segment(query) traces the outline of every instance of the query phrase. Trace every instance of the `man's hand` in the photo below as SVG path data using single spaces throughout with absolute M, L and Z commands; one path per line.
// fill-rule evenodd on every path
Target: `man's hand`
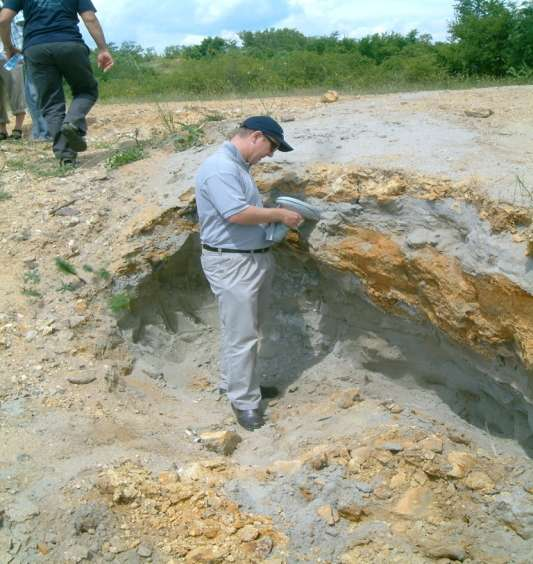
M 105 72 L 109 71 L 113 67 L 114 63 L 113 59 L 110 53 L 107 49 L 104 49 L 99 52 L 97 59 L 97 63 L 99 68 Z
M 7 60 L 8 60 L 15 55 L 23 52 L 19 49 L 11 45 L 12 46 L 7 46 L 5 49 L 5 56 Z
M 279 215 L 277 221 L 282 223 L 291 228 L 294 229 L 298 228 L 300 224 L 304 221 L 302 216 L 298 213 L 287 209 L 281 208 L 276 209 L 276 211 Z

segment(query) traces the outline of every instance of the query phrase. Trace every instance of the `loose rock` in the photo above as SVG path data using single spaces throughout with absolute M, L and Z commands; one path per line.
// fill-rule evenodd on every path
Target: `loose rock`
M 231 431 L 223 431 L 221 432 L 207 432 L 200 435 L 201 440 L 206 449 L 229 457 L 236 449 L 238 445 L 243 439 L 236 433 Z
M 338 101 L 339 97 L 338 93 L 337 92 L 333 90 L 328 90 L 321 98 L 321 102 L 324 103 L 333 103 Z

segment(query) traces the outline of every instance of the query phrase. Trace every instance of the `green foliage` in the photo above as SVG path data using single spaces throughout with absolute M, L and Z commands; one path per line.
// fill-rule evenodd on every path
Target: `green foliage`
M 24 284 L 21 292 L 24 296 L 32 298 L 41 298 L 42 296 L 41 292 L 35 287 L 40 283 L 41 279 L 40 275 L 37 268 L 34 268 L 23 273 L 23 278 Z
M 179 130 L 175 135 L 173 140 L 175 149 L 178 151 L 183 151 L 202 144 L 204 134 L 203 129 L 204 123 L 200 122 L 200 123 L 191 124 L 179 123 Z
M 57 269 L 62 273 L 68 275 L 75 276 L 82 284 L 86 284 L 86 282 L 78 273 L 75 267 L 71 263 L 64 259 L 60 257 L 56 257 L 54 261 Z
M 58 270 L 64 274 L 78 276 L 76 269 L 73 265 L 64 259 L 60 257 L 56 257 L 55 260 L 55 264 Z
M 232 49 L 236 49 L 236 43 L 233 41 L 228 41 L 218 37 L 205 37 L 199 45 L 196 45 L 182 48 L 180 53 L 184 58 L 195 59 L 210 58 L 223 53 L 226 53 Z
M 111 275 L 109 271 L 108 271 L 104 268 L 100 268 L 97 272 L 97 275 L 100 279 L 108 281 L 111 277 Z
M 35 269 L 31 269 L 33 270 L 26 271 L 23 276 L 24 282 L 34 284 L 38 284 L 41 280 L 39 272 Z
M 41 298 L 42 296 L 41 292 L 33 288 L 31 288 L 23 287 L 23 288 L 21 292 L 24 296 L 32 298 Z
M 144 145 L 136 140 L 136 144 L 124 149 L 120 149 L 113 152 L 111 156 L 106 161 L 106 166 L 111 169 L 114 169 L 139 160 L 145 157 Z
M 109 302 L 109 306 L 111 310 L 114 314 L 118 314 L 122 312 L 131 308 L 131 303 L 132 299 L 130 295 L 126 292 L 115 293 L 110 299 Z
M 78 289 L 78 285 L 74 283 L 68 283 L 62 282 L 60 286 L 60 287 L 57 288 L 57 291 L 62 292 L 74 292 Z
M 507 77 L 515 81 L 528 81 L 533 74 L 533 0 L 523 2 L 518 6 L 506 0 L 457 0 L 455 7 L 455 17 L 450 26 L 451 41 L 434 43 L 429 35 L 414 30 L 406 34 L 394 33 L 373 34 L 359 39 L 343 37 L 336 33 L 326 36 L 308 37 L 293 29 L 267 29 L 263 31 L 243 31 L 239 34 L 240 44 L 217 37 L 207 37 L 197 46 L 169 46 L 162 57 L 134 43 L 126 43 L 112 48 L 116 63 L 113 72 L 99 75 L 102 98 L 137 98 L 164 99 L 180 97 L 197 97 L 208 98 L 224 96 L 265 95 L 303 90 L 336 88 L 351 91 L 387 91 L 415 87 L 463 85 L 465 80 L 476 82 L 479 77 Z M 184 131 L 173 114 L 161 112 L 162 122 L 170 135 L 179 135 L 178 147 L 190 145 L 195 133 Z M 129 152 L 124 160 L 141 156 L 138 148 L 136 157 Z M 117 162 L 124 162 L 121 155 Z
M 0 201 L 4 201 L 9 199 L 12 197 L 10 193 L 7 192 L 2 189 L 0 189 Z
M 496 76 L 504 76 L 508 67 L 509 52 L 510 48 L 509 38 L 513 28 L 513 11 L 509 3 L 502 0 L 459 0 L 456 4 L 456 17 L 450 28 L 452 39 L 457 43 L 457 60 L 462 68 L 454 70 L 476 74 L 486 74 Z

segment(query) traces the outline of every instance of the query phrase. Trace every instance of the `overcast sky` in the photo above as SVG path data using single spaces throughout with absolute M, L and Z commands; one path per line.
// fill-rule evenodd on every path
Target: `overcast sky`
M 276 28 L 285 27 L 297 29 L 307 35 L 328 35 L 335 31 L 350 37 L 360 37 L 371 33 L 393 31 L 404 33 L 414 29 L 431 34 L 435 40 L 445 40 L 447 36 L 447 26 L 453 15 L 454 0 L 275 0 L 155 0 L 151 2 L 144 0 L 93 0 L 108 40 L 119 44 L 125 41 L 134 41 L 145 47 L 154 47 L 160 51 L 169 45 L 187 45 L 198 43 L 207 36 L 235 37 L 235 33 L 243 30 L 256 31 L 272 27 Z

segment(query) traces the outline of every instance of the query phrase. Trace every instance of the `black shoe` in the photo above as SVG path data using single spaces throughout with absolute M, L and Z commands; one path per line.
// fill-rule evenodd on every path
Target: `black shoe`
M 73 124 L 69 123 L 64 123 L 61 129 L 61 132 L 67 140 L 69 148 L 77 152 L 84 152 L 87 148 L 87 144 L 83 136 L 79 130 Z
M 243 410 L 236 408 L 232 403 L 232 408 L 236 416 L 238 423 L 244 428 L 250 431 L 253 431 L 263 426 L 265 422 L 261 411 L 259 408 L 255 409 Z
M 280 392 L 278 388 L 274 386 L 260 386 L 261 395 L 263 399 L 271 399 L 279 396 Z
M 280 393 L 278 388 L 274 386 L 260 386 L 260 390 L 262 399 L 271 399 L 279 396 Z M 218 388 L 218 392 L 220 396 L 227 394 L 227 390 L 222 388 Z

